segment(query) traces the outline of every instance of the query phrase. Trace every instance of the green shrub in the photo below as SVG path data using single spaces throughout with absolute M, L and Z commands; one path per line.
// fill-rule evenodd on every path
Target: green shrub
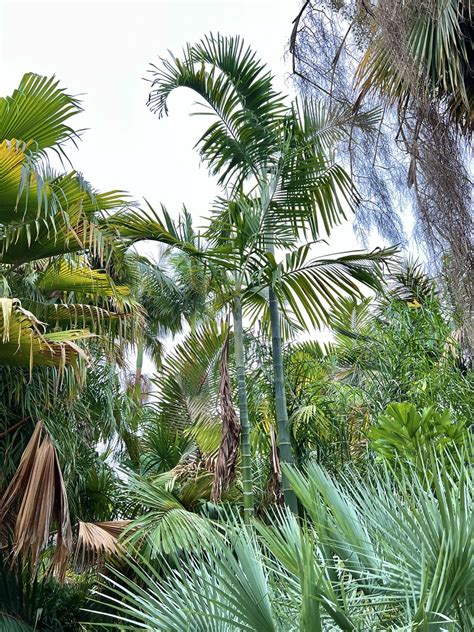
M 391 460 L 395 459 L 408 460 L 415 463 L 426 459 L 432 451 L 439 452 L 446 450 L 459 449 L 465 444 L 467 437 L 467 430 L 465 421 L 454 422 L 449 410 L 438 412 L 432 407 L 424 408 L 421 412 L 417 410 L 414 404 L 407 402 L 391 403 L 379 417 L 376 425 L 371 428 L 369 435 L 371 447 L 382 457 Z

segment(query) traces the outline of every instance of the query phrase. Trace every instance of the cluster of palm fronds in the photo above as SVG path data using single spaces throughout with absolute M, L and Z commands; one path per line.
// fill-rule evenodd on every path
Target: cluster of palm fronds
M 288 469 L 287 474 L 305 512 L 305 518 L 299 520 L 290 511 L 277 510 L 267 522 L 255 522 L 250 529 L 229 516 L 226 528 L 217 530 L 209 523 L 204 539 L 198 530 L 192 543 L 186 542 L 185 553 L 158 570 L 143 557 L 129 562 L 135 578 L 115 571 L 108 580 L 109 590 L 102 595 L 103 603 L 115 606 L 114 623 L 125 630 L 140 627 L 156 630 L 182 629 L 227 631 L 242 630 L 301 630 L 305 631 L 373 629 L 385 630 L 426 629 L 467 630 L 474 624 L 473 592 L 473 490 L 472 469 L 463 462 L 463 455 L 459 455 L 448 465 L 444 459 L 433 459 L 434 476 L 429 485 L 412 470 L 403 470 L 402 476 L 385 467 L 373 468 L 363 476 L 352 468 L 345 470 L 339 482 L 317 465 L 311 464 L 305 472 Z

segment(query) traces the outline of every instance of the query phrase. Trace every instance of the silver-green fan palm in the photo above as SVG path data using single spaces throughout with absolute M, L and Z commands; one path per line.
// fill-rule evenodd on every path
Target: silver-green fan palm
M 354 470 L 346 470 L 341 481 L 337 482 L 317 465 L 310 465 L 305 473 L 288 468 L 287 475 L 308 516 L 303 523 L 287 510 L 278 510 L 271 520 L 256 522 L 254 530 L 230 519 L 224 538 L 217 534 L 200 550 L 196 549 L 176 565 L 171 564 L 165 576 L 142 560 L 131 565 L 139 581 L 116 572 L 104 580 L 108 587 L 100 599 L 116 609 L 110 626 L 121 625 L 126 629 L 175 630 L 189 629 L 228 632 L 236 630 L 322 632 L 333 630 L 467 630 L 473 625 L 473 516 L 472 471 L 459 454 L 450 464 L 453 474 L 446 475 L 446 463 L 439 459 L 433 462 L 435 476 L 431 487 L 412 470 L 398 476 L 383 467 L 371 468 L 369 479 Z

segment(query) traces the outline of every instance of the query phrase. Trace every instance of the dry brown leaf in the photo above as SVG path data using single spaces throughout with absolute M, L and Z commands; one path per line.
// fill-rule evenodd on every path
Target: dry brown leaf
M 229 340 L 227 335 L 223 348 L 220 366 L 220 389 L 219 394 L 222 423 L 222 436 L 214 471 L 214 478 L 211 495 L 211 500 L 215 502 L 219 502 L 224 491 L 227 490 L 235 475 L 235 469 L 238 453 L 240 437 L 240 423 L 233 404 L 231 383 L 228 368 L 228 354 Z
M 75 556 L 76 563 L 83 567 L 90 565 L 98 561 L 105 556 L 110 555 L 119 555 L 122 551 L 122 546 L 119 541 L 120 536 L 129 525 L 131 520 L 119 520 L 117 521 L 96 522 L 94 523 L 79 521 L 78 537 Z
M 53 559 L 53 565 L 60 578 L 64 578 L 68 558 L 72 548 L 72 536 L 67 497 L 61 471 L 54 446 L 42 423 L 38 422 L 32 436 L 22 456 L 18 469 L 0 501 L 0 522 L 2 524 L 8 512 L 17 507 L 13 551 L 16 558 L 20 553 L 26 560 L 30 554 L 33 564 L 37 564 L 41 553 L 49 544 L 52 530 L 56 527 L 55 540 L 55 553 Z

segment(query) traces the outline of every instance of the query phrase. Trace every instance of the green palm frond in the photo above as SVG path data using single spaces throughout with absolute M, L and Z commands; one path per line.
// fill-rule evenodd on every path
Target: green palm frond
M 144 588 L 139 589 L 136 582 L 116 573 L 111 577 L 109 589 L 102 596 L 104 603 L 109 601 L 119 606 L 115 618 L 118 625 L 140 626 L 161 629 L 185 629 L 189 627 L 198 632 L 227 632 L 236 631 L 275 632 L 278 628 L 273 618 L 267 579 L 255 538 L 243 530 L 241 534 L 228 533 L 233 547 L 227 548 L 216 532 L 210 532 L 207 541 L 207 564 L 202 557 L 194 558 L 189 554 L 184 556 L 184 562 L 168 573 L 166 580 L 161 580 L 156 572 L 143 559 L 131 564 L 139 573 Z M 124 597 L 126 590 L 129 597 Z
M 266 286 L 273 286 L 283 308 L 287 305 L 300 323 L 305 323 L 307 318 L 315 327 L 330 323 L 330 307 L 348 295 L 362 297 L 362 287 L 378 290 L 382 288 L 382 267 L 396 251 L 392 248 L 375 250 L 371 252 L 342 253 L 331 258 L 318 257 L 307 261 L 311 251 L 310 245 L 304 245 L 287 255 L 283 262 L 277 264 L 272 255 L 267 255 L 268 267 L 257 274 L 255 287 L 248 288 L 247 293 L 260 290 Z
M 89 268 L 81 261 L 76 265 L 72 261 L 68 262 L 63 259 L 51 263 L 45 271 L 39 280 L 37 286 L 41 291 L 46 293 L 53 292 L 73 292 L 79 295 L 87 295 L 120 298 L 124 298 L 130 295 L 130 289 L 125 286 L 117 286 L 108 273 L 104 270 L 98 270 Z
M 144 430 L 143 445 L 143 451 L 141 455 L 141 471 L 146 475 L 150 473 L 157 474 L 164 473 L 175 468 L 182 460 L 188 456 L 193 448 L 192 444 L 187 437 L 164 421 L 154 416 L 154 418 Z
M 14 139 L 12 140 L 5 140 L 0 143 L 0 219 L 3 224 L 10 222 L 20 221 L 29 213 L 35 216 L 44 215 L 48 205 L 48 198 L 51 194 L 51 186 L 43 180 L 38 172 L 31 163 L 27 154 L 28 150 L 28 145 Z
M 160 412 L 172 427 L 183 429 L 187 426 L 193 425 L 197 421 L 215 417 L 217 410 L 217 403 L 219 376 L 219 366 L 220 356 L 227 334 L 227 324 L 214 322 L 207 323 L 188 335 L 182 343 L 178 344 L 174 350 L 165 360 L 163 370 L 164 379 L 159 373 L 155 380 L 160 389 L 159 402 L 159 408 Z
M 26 142 L 33 141 L 29 151 L 36 152 L 51 148 L 61 151 L 63 142 L 78 139 L 78 133 L 72 128 L 67 125 L 67 121 L 73 116 L 82 111 L 79 100 L 69 95 L 59 86 L 59 82 L 53 77 L 46 77 L 27 72 L 23 77 L 18 88 L 8 97 L 0 98 L 0 124 L 1 136 L 0 141 L 16 139 Z
M 392 51 L 387 46 L 386 33 L 377 32 L 360 63 L 356 77 L 363 94 L 373 90 L 381 92 L 393 102 L 397 102 L 404 108 L 410 99 L 419 97 L 435 99 L 445 104 L 449 115 L 460 131 L 468 136 L 472 133 L 474 122 L 474 90 L 472 80 L 472 66 L 473 50 L 472 46 L 473 14 L 468 2 L 459 2 L 455 0 L 436 0 L 429 6 L 421 6 L 417 9 L 415 4 L 407 8 L 408 28 L 405 54 L 406 60 L 395 59 Z
M 93 305 L 82 303 L 68 303 L 56 302 L 52 303 L 36 301 L 26 299 L 21 303 L 25 308 L 34 313 L 39 320 L 49 326 L 55 328 L 88 328 L 97 333 L 113 328 L 113 324 L 120 316 L 114 311 Z
M 125 531 L 124 543 L 132 545 L 136 548 L 145 548 L 151 557 L 169 554 L 175 554 L 181 551 L 189 551 L 209 541 L 211 529 L 207 519 L 189 510 L 179 499 L 179 495 L 173 493 L 173 483 L 168 473 L 149 480 L 135 476 L 131 479 L 127 492 L 132 500 L 141 507 L 141 515 L 131 522 Z M 210 493 L 211 482 L 206 482 Z
M 250 48 L 246 48 L 240 37 L 210 36 L 204 38 L 197 44 L 186 48 L 181 59 L 161 60 L 161 67 L 152 66 L 153 87 L 148 102 L 149 108 L 161 116 L 167 113 L 167 100 L 170 93 L 178 87 L 187 87 L 197 93 L 205 104 L 198 113 L 211 115 L 215 119 L 198 142 L 202 159 L 208 164 L 211 171 L 218 176 L 221 185 L 236 177 L 240 183 L 250 174 L 254 175 L 266 166 L 277 148 L 278 134 L 282 132 L 285 112 L 282 98 L 272 89 L 272 77 Z
M 284 509 L 276 510 L 262 522 L 254 521 L 255 530 L 229 515 L 224 537 L 215 530 L 209 532 L 203 549 L 197 546 L 164 576 L 142 559 L 130 563 L 140 581 L 116 572 L 105 581 L 111 589 L 102 593 L 102 602 L 116 605 L 113 624 L 178 630 L 187 626 L 201 631 L 274 630 L 306 631 L 433 628 L 448 625 L 459 630 L 472 628 L 473 514 L 472 471 L 462 455 L 456 455 L 448 465 L 452 475 L 447 475 L 448 463 L 439 458 L 430 466 L 435 472 L 435 483 L 428 487 L 415 471 L 397 474 L 380 466 L 362 474 L 353 469 L 346 470 L 338 482 L 317 464 L 311 464 L 305 472 L 286 467 L 287 474 L 306 512 L 307 519 L 303 522 Z

